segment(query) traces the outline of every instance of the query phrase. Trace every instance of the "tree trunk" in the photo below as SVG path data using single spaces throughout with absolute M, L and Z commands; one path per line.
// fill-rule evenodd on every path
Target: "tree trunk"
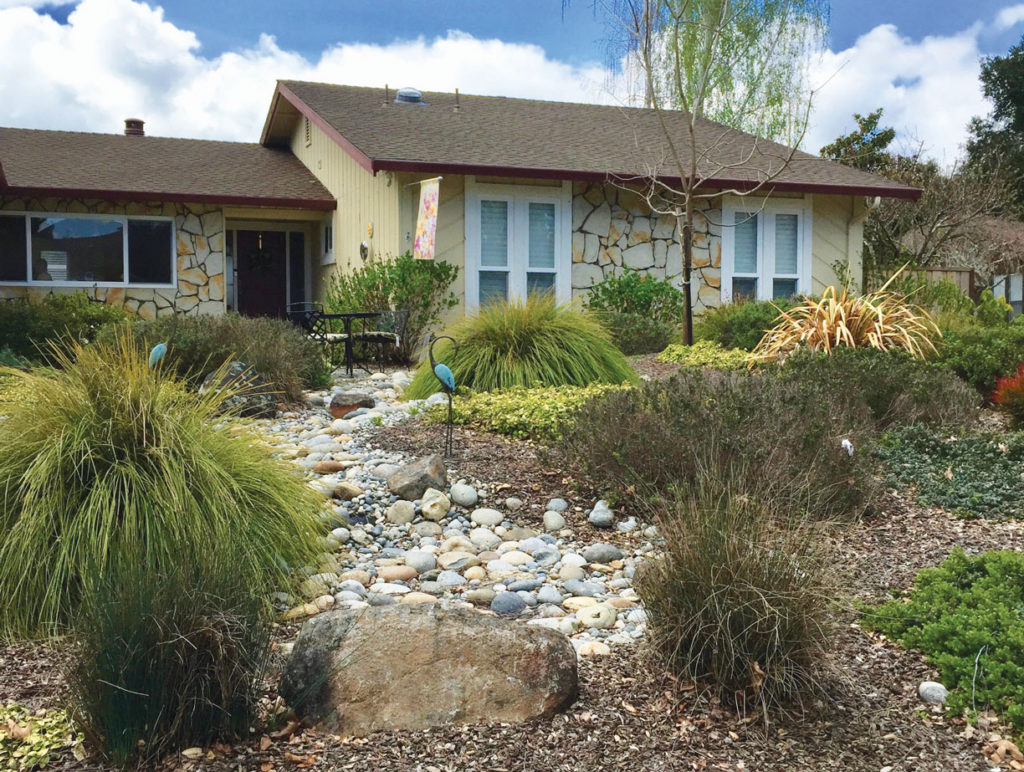
M 687 197 L 685 214 L 680 223 L 682 235 L 682 260 L 684 303 L 684 319 L 683 342 L 687 345 L 692 345 L 694 341 L 693 336 L 693 316 L 691 283 L 692 261 L 693 210 L 691 197 Z

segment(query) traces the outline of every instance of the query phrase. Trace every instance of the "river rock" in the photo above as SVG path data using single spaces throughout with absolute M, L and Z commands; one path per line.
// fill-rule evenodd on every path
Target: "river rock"
M 451 723 L 517 722 L 551 714 L 573 702 L 577 693 L 577 657 L 571 644 L 559 633 L 460 609 L 445 610 L 436 605 L 418 604 L 325 612 L 304 624 L 282 674 L 280 693 L 306 723 L 336 735 L 362 736 L 381 730 L 415 731 Z
M 597 528 L 608 528 L 612 526 L 614 519 L 612 511 L 604 500 L 598 500 L 595 504 L 588 516 L 588 521 Z
M 545 530 L 551 532 L 558 532 L 566 526 L 566 520 L 562 514 L 554 510 L 547 510 L 543 516 L 543 522 Z
M 375 407 L 376 403 L 373 397 L 363 392 L 349 391 L 343 391 L 332 394 L 328 407 L 329 411 L 334 418 L 339 419 L 343 418 L 349 413 L 360 408 L 371 408 Z
M 411 522 L 415 517 L 415 506 L 409 501 L 399 500 L 390 506 L 386 512 L 386 518 L 391 522 L 399 525 L 403 525 Z
M 472 512 L 470 519 L 473 523 L 484 526 L 489 526 L 493 527 L 498 525 L 503 521 L 504 517 L 499 511 L 489 508 L 478 508 Z
M 477 505 L 479 497 L 475 488 L 471 485 L 463 483 L 456 483 L 451 486 L 450 493 L 451 501 L 457 505 L 466 508 L 471 508 Z
M 945 702 L 948 696 L 948 691 L 944 685 L 938 682 L 930 681 L 924 681 L 919 686 L 918 692 L 921 700 L 926 703 L 933 704 L 941 704 Z
M 598 543 L 586 548 L 583 553 L 583 557 L 588 563 L 607 564 L 616 560 L 620 560 L 623 556 L 622 552 L 616 547 L 612 545 L 604 543 Z
M 442 492 L 433 488 L 428 488 L 423 495 L 420 508 L 423 518 L 434 521 L 438 521 L 447 516 L 451 508 L 451 504 L 449 498 Z
M 441 456 L 435 454 L 399 467 L 395 472 L 388 477 L 387 482 L 390 491 L 401 498 L 410 501 L 421 499 L 428 487 L 440 490 L 445 487 L 446 471 Z

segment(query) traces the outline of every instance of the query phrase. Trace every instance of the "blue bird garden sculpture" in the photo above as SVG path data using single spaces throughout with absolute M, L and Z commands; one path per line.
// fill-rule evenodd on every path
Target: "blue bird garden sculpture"
M 448 395 L 448 414 L 445 432 L 445 443 L 444 456 L 451 457 L 453 450 L 453 396 L 456 386 L 454 374 L 448 365 L 436 361 L 434 353 L 434 347 L 439 340 L 444 339 L 451 341 L 453 351 L 458 345 L 452 336 L 442 335 L 440 336 L 431 336 L 428 347 L 428 356 L 431 369 L 441 386 L 441 390 Z
M 149 359 L 149 366 L 151 370 L 159 363 L 166 353 L 167 349 L 167 343 L 158 343 L 151 351 Z

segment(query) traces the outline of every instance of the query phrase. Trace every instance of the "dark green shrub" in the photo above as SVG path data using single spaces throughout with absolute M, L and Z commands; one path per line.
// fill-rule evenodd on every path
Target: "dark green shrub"
M 50 294 L 36 302 L 21 300 L 0 301 L 0 350 L 24 360 L 50 359 L 51 344 L 58 344 L 65 350 L 72 341 L 84 343 L 94 340 L 99 330 L 107 325 L 129 319 L 133 316 L 122 309 L 92 300 L 83 292 L 68 294 Z
M 954 282 L 945 279 L 935 282 L 919 276 L 905 274 L 894 279 L 889 285 L 889 289 L 898 294 L 907 296 L 908 301 L 930 312 L 942 314 L 962 314 L 973 315 L 976 304 Z
M 958 428 L 972 425 L 977 419 L 980 400 L 976 392 L 946 368 L 914 359 L 900 351 L 881 351 L 864 348 L 838 347 L 829 355 L 807 351 L 790 356 L 777 370 L 782 379 L 840 385 L 844 389 L 863 398 L 880 428 L 917 424 Z
M 1024 362 L 1024 325 L 1014 324 L 993 327 L 971 326 L 956 330 L 945 330 L 937 361 L 947 366 L 985 397 L 990 396 L 999 377 L 1012 373 Z
M 773 327 L 782 310 L 787 310 L 793 306 L 791 301 L 779 299 L 774 301 L 750 301 L 729 303 L 703 312 L 695 324 L 694 339 L 714 342 L 727 349 L 734 348 L 752 351 L 764 335 L 765 331 Z
M 21 369 L 26 369 L 32 365 L 30 360 L 17 354 L 11 348 L 0 348 L 0 367 L 7 367 Z
M 884 436 L 877 452 L 887 466 L 890 484 L 912 486 L 918 502 L 926 506 L 938 506 L 964 517 L 980 517 L 998 519 L 1024 517 L 1024 480 L 1021 475 L 1024 464 L 1024 434 L 950 436 L 946 433 L 918 426 L 896 430 Z
M 684 294 L 670 282 L 626 267 L 620 275 L 610 276 L 590 289 L 587 298 L 588 307 L 593 310 L 636 315 L 658 320 L 674 325 L 682 319 Z
M 77 646 L 69 674 L 72 706 L 89 742 L 120 767 L 132 762 L 154 764 L 171 751 L 245 737 L 255 711 L 269 654 L 272 624 L 267 604 L 233 567 L 227 551 L 214 566 L 195 567 L 187 554 L 179 562 L 151 573 L 138 565 L 125 565 L 99 579 L 86 595 L 75 620 Z
M 744 706 L 759 704 L 767 710 L 814 695 L 825 658 L 823 653 L 830 636 L 829 603 L 836 593 L 829 563 L 813 530 L 805 525 L 788 523 L 763 500 L 752 499 L 706 481 L 686 495 L 658 504 L 656 522 L 664 543 L 659 557 L 646 561 L 637 575 L 637 590 L 648 614 L 651 642 L 671 672 L 682 679 L 710 687 L 721 699 Z M 723 478 L 743 477 L 721 469 Z
M 315 557 L 319 500 L 292 466 L 273 459 L 256 438 L 235 430 L 220 414 L 229 390 L 196 394 L 165 370 L 148 367 L 148 351 L 140 350 L 131 338 L 121 337 L 115 345 L 74 346 L 70 355 L 55 353 L 59 370 L 12 371 L 20 399 L 4 403 L 5 418 L 0 421 L 0 635 L 59 632 L 74 624 L 83 588 L 90 576 L 142 560 L 142 569 L 155 573 L 177 564 L 184 553 L 198 564 L 232 554 L 232 570 L 257 593 L 281 588 L 288 581 L 288 566 L 303 566 Z
M 502 391 L 469 393 L 457 396 L 454 403 L 454 422 L 459 425 L 468 425 L 515 438 L 551 441 L 559 438 L 574 422 L 579 412 L 588 401 L 608 392 L 626 387 L 619 385 L 594 384 L 581 387 L 570 386 L 529 388 L 518 387 Z M 444 404 L 431 407 L 426 413 L 427 422 L 440 424 L 447 420 L 448 406 Z
M 615 343 L 623 353 L 630 355 L 651 353 L 663 350 L 675 334 L 676 324 L 655 318 L 633 313 L 599 312 L 594 312 L 606 327 Z
M 747 352 L 740 349 L 724 349 L 719 345 L 710 341 L 701 340 L 690 346 L 684 344 L 674 343 L 666 347 L 657 357 L 657 362 L 676 363 L 682 366 L 702 369 L 741 370 L 747 367 Z
M 194 387 L 198 386 L 206 375 L 226 362 L 237 360 L 243 361 L 271 384 L 289 401 L 301 401 L 307 388 L 325 386 L 329 381 L 330 370 L 322 346 L 308 338 L 299 327 L 287 321 L 264 317 L 246 317 L 232 313 L 218 316 L 169 316 L 150 321 L 139 321 L 129 327 L 109 327 L 101 335 L 99 340 L 108 343 L 127 330 L 142 348 L 148 350 L 161 341 L 168 345 L 165 364 Z
M 635 389 L 611 393 L 584 405 L 576 424 L 559 445 L 567 462 L 579 466 L 595 483 L 615 495 L 632 488 L 642 495 L 663 494 L 678 489 L 687 490 L 699 481 L 728 471 L 740 477 L 728 481 L 734 491 L 771 500 L 793 512 L 807 511 L 817 517 L 849 517 L 859 515 L 870 500 L 874 487 L 871 451 L 875 429 L 865 404 L 839 386 L 783 380 L 770 373 L 732 373 L 685 369 L 671 379 L 643 384 Z M 851 457 L 841 444 L 848 438 L 856 450 Z
M 437 359 L 451 367 L 457 386 L 475 391 L 488 391 L 518 387 L 559 386 L 585 386 L 595 383 L 620 383 L 633 381 L 636 377 L 621 351 L 616 348 L 602 324 L 590 313 L 558 305 L 550 294 L 532 295 L 525 301 L 492 303 L 451 326 L 446 332 L 459 343 L 454 350 L 448 341 L 441 341 L 436 348 Z M 424 358 L 410 385 L 402 395 L 408 399 L 424 398 L 439 390 L 438 382 Z
M 945 706 L 952 716 L 991 707 L 1018 732 L 1024 731 L 1024 601 L 1024 554 L 1014 551 L 993 551 L 968 558 L 959 547 L 940 566 L 922 570 L 916 578 L 908 600 L 898 599 L 866 611 L 864 625 L 897 639 L 906 646 L 921 650 L 939 671 L 942 682 L 951 690 Z
M 459 268 L 443 261 L 415 260 L 409 252 L 397 258 L 382 258 L 371 261 L 347 273 L 335 273 L 326 291 L 326 309 L 333 312 L 370 311 L 392 310 L 407 311 L 409 315 L 403 339 L 394 353 L 400 362 L 409 362 L 423 343 L 428 332 L 439 323 L 444 312 L 458 305 L 459 300 L 450 290 L 458 275 Z

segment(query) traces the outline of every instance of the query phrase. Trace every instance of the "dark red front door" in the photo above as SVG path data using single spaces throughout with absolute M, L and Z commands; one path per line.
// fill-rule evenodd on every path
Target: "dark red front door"
M 252 316 L 283 316 L 285 312 L 287 284 L 286 233 L 281 231 L 254 231 L 238 230 L 236 236 L 237 252 L 236 261 L 237 301 L 239 314 Z

